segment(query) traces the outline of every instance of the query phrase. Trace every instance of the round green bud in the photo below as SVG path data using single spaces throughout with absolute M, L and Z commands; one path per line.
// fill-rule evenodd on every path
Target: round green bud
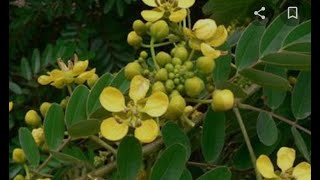
M 20 148 L 15 148 L 13 151 L 12 156 L 12 160 L 17 163 L 22 164 L 26 161 L 26 157 L 24 151 Z
M 25 180 L 24 176 L 23 176 L 20 174 L 19 174 L 15 176 L 13 180 Z
M 180 79 L 179 78 L 175 78 L 174 81 L 174 82 L 176 85 L 180 84 Z
M 175 65 L 175 69 L 181 70 L 179 69 L 181 69 L 181 65 L 180 64 L 176 64 L 178 65 Z
M 193 62 L 191 61 L 186 61 L 184 65 L 185 65 L 187 70 L 191 70 L 193 67 Z
M 176 57 L 180 59 L 180 60 L 184 62 L 185 61 L 188 59 L 188 54 L 189 56 L 188 50 L 183 46 L 179 46 L 178 48 L 177 46 L 174 52 L 174 57 Z
M 156 74 L 155 76 L 155 80 L 160 81 L 166 81 L 168 78 L 168 74 L 166 69 L 165 68 L 161 68 Z
M 227 89 L 223 89 L 225 90 L 215 90 L 212 94 L 212 99 L 213 99 L 211 104 L 214 111 L 226 111 L 232 109 L 232 108 L 234 105 L 234 97 L 233 92 Z
M 145 59 L 144 59 L 141 57 L 139 57 L 137 61 L 139 63 L 143 63 Z
M 176 49 L 176 47 L 172 48 L 170 52 L 171 56 L 174 56 L 174 53 Z
M 170 100 L 168 108 L 166 114 L 164 116 L 168 119 L 173 120 L 177 120 L 183 113 L 186 106 L 186 102 L 184 98 L 179 94 L 172 96 Z
M 173 80 L 170 79 L 166 81 L 165 84 L 166 90 L 169 92 L 171 92 L 175 87 Z
M 194 78 L 190 78 L 185 81 L 185 90 L 187 95 L 194 98 L 199 96 L 200 94 L 203 90 L 205 86 L 204 87 L 204 83 L 200 78 L 196 77 L 192 77 Z
M 168 76 L 170 80 L 171 79 L 174 79 L 175 78 L 175 74 L 171 72 L 170 72 Z
M 142 69 L 141 65 L 139 63 L 135 62 L 130 62 L 132 63 L 128 63 L 125 68 L 125 77 L 130 80 L 135 76 L 137 75 L 141 75 Z
M 190 78 L 194 77 L 194 73 L 192 72 L 187 72 L 186 74 L 186 78 Z
M 142 22 L 144 21 L 139 20 L 135 20 L 133 23 L 132 27 L 135 32 L 139 35 L 141 36 L 145 34 L 147 30 L 147 26 Z
M 159 42 L 166 38 L 169 34 L 169 27 L 165 20 L 160 20 L 154 23 L 150 26 L 150 33 L 151 37 L 155 39 L 155 41 Z
M 159 81 L 157 81 L 157 83 L 156 81 L 152 87 L 152 93 L 160 91 L 164 93 L 166 93 L 166 89 L 163 83 Z
M 175 73 L 175 78 L 179 78 L 180 76 L 179 72 Z
M 68 103 L 70 97 L 68 95 L 67 97 L 61 100 L 60 105 L 61 107 L 65 109 Z
M 166 68 L 168 72 L 172 72 L 174 70 L 174 66 L 170 63 L 169 63 L 165 65 L 165 69 Z
M 182 63 L 181 59 L 176 57 L 175 56 L 172 60 L 172 64 L 175 65 L 181 65 Z
M 129 45 L 136 47 L 140 47 L 140 46 L 142 42 L 142 38 L 138 35 L 137 34 L 135 31 L 131 31 L 128 35 L 127 37 L 127 41 Z
M 197 58 L 197 60 L 196 65 L 200 72 L 206 74 L 212 73 L 213 70 L 215 66 L 215 64 L 214 60 L 208 57 L 204 56 Z
M 147 76 L 148 74 L 149 76 L 150 71 L 147 69 L 146 68 L 143 72 L 143 75 Z
M 145 51 L 141 51 L 140 53 L 140 57 L 143 57 L 141 58 L 146 59 L 148 57 L 148 53 Z
M 184 85 L 180 84 L 177 86 L 177 89 L 181 94 L 184 90 Z
M 41 123 L 41 118 L 35 110 L 30 110 L 26 113 L 25 118 L 25 120 L 26 124 L 36 127 L 40 125 Z
M 170 99 L 171 98 L 174 96 L 180 95 L 179 91 L 177 90 L 173 90 L 170 95 Z
M 47 102 L 43 102 L 40 106 L 40 110 L 42 117 L 45 117 L 46 114 L 51 105 L 51 103 Z
M 168 53 L 161 51 L 155 56 L 157 57 L 155 57 L 158 64 L 163 67 L 164 66 L 168 63 L 172 62 L 171 61 L 171 57 Z
M 178 42 L 180 38 L 177 36 L 173 34 L 169 34 L 168 36 L 168 40 L 173 43 Z
M 207 84 L 206 87 L 209 92 L 213 92 L 214 90 L 214 86 L 211 84 Z

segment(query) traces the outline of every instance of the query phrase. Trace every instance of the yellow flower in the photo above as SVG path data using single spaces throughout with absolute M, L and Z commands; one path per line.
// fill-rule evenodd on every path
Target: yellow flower
M 13 108 L 13 102 L 11 101 L 9 101 L 9 113 Z
M 108 111 L 113 112 L 113 116 L 108 118 L 103 121 L 100 127 L 101 133 L 103 137 L 109 140 L 113 141 L 117 141 L 121 139 L 128 133 L 129 127 L 135 128 L 134 135 L 138 139 L 143 143 L 148 143 L 154 141 L 158 135 L 159 131 L 159 124 L 152 118 L 162 116 L 166 111 L 168 107 L 169 102 L 168 98 L 166 94 L 160 91 L 155 92 L 145 99 L 150 86 L 149 80 L 140 75 L 137 75 L 133 77 L 130 85 L 129 96 L 131 100 L 125 105 L 125 98 L 121 92 L 116 88 L 110 86 L 105 88 L 100 95 L 99 99 L 102 106 Z
M 281 169 L 281 173 L 276 173 L 274 170 L 273 164 L 272 163 L 268 156 L 264 155 L 260 155 L 256 162 L 256 165 L 258 170 L 264 178 L 271 179 L 273 178 L 278 179 L 287 179 L 289 178 L 299 180 L 311 180 L 311 166 L 310 164 L 306 162 L 302 162 L 293 168 L 294 161 L 296 156 L 296 153 L 294 149 L 286 147 L 281 147 L 277 153 L 277 164 L 280 169 Z
M 141 13 L 142 17 L 147 21 L 152 22 L 154 22 L 164 17 L 164 18 L 168 18 L 170 21 L 175 22 L 180 22 L 185 19 L 188 13 L 186 8 L 190 8 L 195 2 L 195 0 L 143 0 L 143 2 L 147 5 L 155 8 L 151 10 L 143 10 Z

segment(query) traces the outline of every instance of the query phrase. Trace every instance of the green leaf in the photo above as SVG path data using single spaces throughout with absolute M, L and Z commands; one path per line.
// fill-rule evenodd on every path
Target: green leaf
M 168 148 L 170 146 L 178 143 L 183 144 L 187 151 L 187 157 L 188 159 L 191 153 L 191 147 L 189 139 L 187 136 L 177 124 L 173 122 L 168 122 L 163 126 L 161 130 L 164 143 Z
M 266 72 L 254 69 L 246 69 L 239 72 L 241 75 L 251 80 L 251 81 L 264 87 L 268 87 L 273 89 L 284 90 L 289 90 L 291 87 L 288 81 L 285 79 L 279 76 Z
M 41 62 L 42 65 L 45 66 L 49 64 L 49 63 L 54 61 L 57 60 L 53 58 L 53 46 L 50 44 L 48 44 L 42 55 Z
M 262 57 L 270 53 L 278 51 L 281 48 L 282 42 L 288 33 L 298 24 L 298 20 L 296 19 L 287 20 L 287 11 L 285 11 L 279 15 L 266 29 L 262 37 L 260 44 L 260 57 Z
M 311 42 L 304 42 L 300 43 L 296 43 L 290 44 L 282 49 L 285 51 L 291 51 L 299 53 L 311 54 Z
M 14 93 L 19 95 L 22 94 L 22 90 L 20 86 L 17 84 L 11 81 L 9 81 L 9 89 L 14 92 Z
M 129 87 L 130 81 L 125 77 L 124 68 L 122 68 L 115 76 L 112 81 L 111 84 L 111 86 L 113 86 L 117 88 L 123 93 L 127 91 Z
M 180 178 L 180 180 L 192 180 L 192 175 L 188 169 L 184 169 L 184 170 Z
M 86 102 L 89 94 L 89 90 L 86 86 L 80 85 L 76 88 L 75 88 L 69 100 L 68 104 L 66 108 L 65 120 L 65 124 L 66 123 L 68 130 L 70 126 L 80 121 L 85 120 L 87 119 L 86 110 Z
M 295 143 L 298 149 L 302 154 L 307 161 L 310 162 L 310 155 L 307 147 L 304 140 L 301 135 L 299 131 L 293 126 L 291 129 L 291 131 L 295 141 Z
M 151 176 L 150 180 L 158 180 L 169 179 L 167 180 L 179 179 L 181 176 L 185 167 L 185 163 L 187 159 L 187 152 L 183 145 L 179 144 L 173 144 L 165 150 L 163 152 L 160 156 L 156 161 L 152 169 Z
M 123 17 L 124 13 L 124 7 L 125 5 L 123 1 L 120 1 L 118 0 L 116 5 L 118 14 L 120 17 Z
M 105 74 L 99 78 L 99 79 L 92 88 L 88 97 L 86 106 L 88 118 L 96 111 L 101 108 L 102 108 L 99 98 L 101 93 L 103 89 L 109 85 L 110 85 L 112 79 L 112 75 L 108 73 Z
M 209 110 L 208 110 L 204 119 L 202 134 L 201 139 L 201 148 L 203 156 L 206 161 L 211 163 L 215 161 L 219 156 L 222 150 L 224 144 L 225 138 L 225 114 L 222 112 L 214 112 L 209 106 Z
M 286 51 L 280 51 L 282 52 L 271 53 L 265 56 L 261 59 L 262 62 L 266 64 L 277 66 L 285 68 L 292 70 L 310 70 L 311 68 L 311 55 L 294 52 Z
M 218 167 L 220 168 L 216 168 L 206 173 L 198 178 L 196 179 L 199 180 L 231 180 L 231 175 L 232 177 L 231 171 L 226 167 Z
M 30 164 L 31 165 L 35 167 L 39 165 L 40 159 L 40 155 L 39 150 L 30 131 L 25 127 L 21 127 L 19 130 L 19 138 L 20 144 L 24 152 L 27 159 Z
M 69 163 L 76 164 L 81 162 L 81 160 L 73 156 L 67 154 L 54 151 L 50 151 L 50 152 L 54 158 L 55 158 L 66 163 Z
M 259 46 L 260 40 L 265 29 L 265 26 L 261 25 L 257 25 L 258 21 L 254 21 L 245 29 L 240 38 L 235 52 L 235 63 L 238 69 L 241 70 L 246 68 L 258 61 L 259 57 Z
M 283 48 L 284 47 L 290 44 L 296 43 L 307 42 L 311 42 L 311 20 L 307 20 L 309 21 L 306 21 L 297 26 L 288 33 L 290 34 L 287 35 L 282 43 Z
M 51 105 L 45 117 L 44 124 L 44 129 L 45 141 L 50 149 L 53 150 L 57 149 L 60 144 L 62 143 L 64 136 L 65 127 L 64 122 L 64 114 L 63 110 L 61 106 L 55 103 Z
M 100 130 L 100 126 L 101 122 L 100 120 L 96 120 L 88 119 L 90 120 L 85 120 L 77 122 L 70 126 L 68 130 L 69 135 L 73 138 L 87 137 L 88 136 L 93 135 L 99 132 Z
M 272 117 L 268 114 L 264 112 L 261 112 L 258 117 L 256 129 L 257 129 L 257 134 L 259 138 L 262 143 L 268 146 L 270 146 L 277 142 L 278 138 L 278 130 L 276 125 Z
M 311 72 L 300 72 L 300 73 L 297 79 L 297 82 L 294 88 L 292 94 L 291 98 L 292 96 L 291 106 L 293 114 L 296 119 L 303 119 L 307 117 L 311 114 Z
M 106 14 L 110 12 L 113 7 L 115 2 L 117 1 L 115 0 L 109 0 L 105 3 L 104 8 L 104 14 Z
M 231 63 L 232 58 L 230 54 L 227 55 L 223 56 L 221 56 L 215 60 L 215 67 L 213 71 L 213 78 L 215 83 L 221 83 L 227 81 L 229 77 L 231 69 L 230 63 Z M 227 47 L 222 50 L 228 50 L 229 52 L 230 47 Z
M 34 74 L 38 73 L 40 69 L 40 62 L 41 64 L 40 57 L 40 53 L 38 49 L 34 49 L 31 60 L 31 63 Z
M 121 179 L 126 180 L 135 180 L 138 173 L 142 165 L 142 148 L 139 141 L 135 138 L 132 136 L 126 136 L 121 142 L 119 146 L 119 148 L 117 152 L 117 168 L 119 172 Z
M 23 77 L 27 80 L 31 80 L 32 76 L 32 74 L 30 66 L 28 60 L 26 58 L 22 58 L 21 61 L 20 70 L 21 68 L 21 73 L 22 77 Z
M 283 102 L 286 96 L 286 91 L 277 90 L 269 88 L 263 88 L 263 94 L 266 98 L 266 104 L 273 110 L 278 108 Z M 286 78 L 286 70 L 283 68 L 276 67 L 267 65 L 265 68 L 265 71 L 273 74 L 278 75 L 284 78 Z

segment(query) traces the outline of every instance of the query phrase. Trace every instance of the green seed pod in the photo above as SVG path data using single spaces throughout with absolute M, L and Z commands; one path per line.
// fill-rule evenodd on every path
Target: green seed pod
M 190 78 L 185 81 L 185 90 L 187 95 L 194 98 L 199 96 L 200 94 L 203 90 L 205 86 L 204 87 L 204 83 L 200 78 L 196 77 L 192 77 L 194 78 Z
M 175 86 L 173 80 L 170 79 L 166 81 L 165 86 L 167 91 L 170 92 L 175 88 Z
M 174 57 L 176 57 L 180 59 L 184 62 L 185 61 L 188 59 L 188 54 L 189 56 L 188 50 L 183 46 L 179 46 L 181 47 L 176 47 L 175 51 L 174 52 Z
M 202 56 L 197 59 L 196 65 L 198 69 L 199 69 L 201 73 L 207 74 L 212 73 L 213 70 L 215 66 L 215 64 L 214 60 L 205 56 Z
M 130 62 L 132 63 L 127 64 L 125 68 L 125 77 L 130 80 L 135 76 L 137 75 L 141 75 L 142 69 L 141 65 L 139 63 L 135 62 Z
M 141 58 L 146 59 L 148 57 L 148 53 L 145 51 L 141 51 L 140 53 L 140 57 L 143 57 Z
M 171 62 L 171 57 L 168 53 L 161 51 L 155 56 L 157 57 L 155 57 L 157 62 L 160 66 L 164 67 L 166 64 Z
M 166 89 L 163 83 L 159 81 L 157 81 L 157 83 L 156 81 L 152 87 L 152 93 L 160 91 L 164 93 L 166 93 Z
M 166 81 L 168 78 L 168 74 L 166 69 L 165 68 L 161 68 L 156 74 L 155 76 L 155 80 L 160 81 Z
M 155 39 L 156 42 L 160 42 L 166 38 L 169 34 L 169 27 L 165 20 L 160 20 L 154 23 L 150 26 L 150 33 L 151 37 Z
M 174 66 L 170 63 L 169 63 L 165 65 L 165 69 L 166 68 L 168 72 L 172 72 L 174 70 Z
M 172 60 L 172 64 L 175 65 L 181 65 L 182 63 L 181 59 L 176 57 L 175 56 Z
M 133 23 L 133 27 L 132 25 L 133 30 L 139 35 L 142 36 L 146 33 L 147 29 L 147 26 L 142 22 L 144 21 L 139 20 L 135 20 Z

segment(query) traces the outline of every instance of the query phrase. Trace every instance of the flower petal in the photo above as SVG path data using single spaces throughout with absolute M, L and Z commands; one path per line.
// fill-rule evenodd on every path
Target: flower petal
M 277 155 L 277 164 L 278 166 L 283 172 L 287 170 L 292 167 L 295 159 L 296 153 L 294 149 L 286 147 L 282 147 L 278 150 Z
M 157 7 L 156 0 L 142 0 L 144 3 L 145 4 L 151 7 Z
M 260 155 L 256 162 L 256 165 L 258 170 L 262 175 L 263 177 L 268 178 L 276 178 L 277 176 L 274 172 L 274 168 L 272 163 L 268 156 L 264 155 Z
M 169 19 L 170 21 L 178 23 L 179 22 L 180 22 L 186 18 L 187 14 L 187 10 L 185 9 L 182 9 L 175 11 L 170 14 Z
M 140 122 L 142 123 L 141 126 L 136 128 L 134 134 L 135 137 L 141 141 L 139 142 L 145 143 L 149 143 L 153 141 L 157 138 L 159 131 L 159 127 L 157 123 L 152 119 L 151 119 Z
M 150 22 L 154 22 L 162 18 L 164 14 L 164 11 L 148 10 L 143 10 L 141 13 L 141 15 L 145 20 Z
M 164 114 L 167 110 L 169 104 L 169 100 L 167 95 L 164 93 L 159 91 L 154 93 L 148 98 L 148 99 L 144 108 L 143 107 L 143 112 L 144 112 L 153 117 L 158 117 Z
M 129 128 L 127 124 L 123 123 L 121 124 L 117 122 L 115 118 L 111 117 L 104 120 L 103 121 L 100 126 L 100 130 L 103 137 L 109 140 L 113 141 L 117 141 L 123 138 L 127 133 Z
M 149 89 L 150 85 L 150 81 L 142 76 L 141 75 L 137 75 L 133 77 L 130 85 L 129 96 L 135 103 L 140 100 L 144 98 L 146 95 Z
M 113 87 L 106 87 L 101 93 L 99 99 L 102 106 L 107 110 L 111 112 L 119 112 L 124 110 L 125 108 L 125 99 L 122 93 L 117 89 Z
M 178 0 L 178 7 L 183 8 L 188 8 L 192 6 L 193 6 L 193 5 L 195 2 L 195 0 Z
M 84 60 L 86 61 L 77 61 L 74 65 L 72 69 L 72 72 L 74 76 L 76 76 L 84 72 L 87 68 L 89 63 L 88 60 Z
M 293 171 L 292 175 L 298 180 L 311 180 L 311 165 L 309 163 L 305 162 L 302 162 L 298 164 L 293 170 Z
M 228 33 L 226 29 L 223 25 L 219 25 L 221 26 L 218 26 L 216 31 L 212 38 L 208 41 L 208 44 L 211 46 L 216 47 L 220 46 L 226 41 L 228 34 Z
M 191 38 L 189 41 L 189 45 L 192 49 L 200 51 L 201 49 L 201 41 L 198 40 L 194 38 Z
M 205 43 L 201 43 L 201 51 L 203 55 L 208 57 L 214 59 L 218 58 L 221 54 L 221 51 L 217 50 L 216 50 L 209 45 Z

